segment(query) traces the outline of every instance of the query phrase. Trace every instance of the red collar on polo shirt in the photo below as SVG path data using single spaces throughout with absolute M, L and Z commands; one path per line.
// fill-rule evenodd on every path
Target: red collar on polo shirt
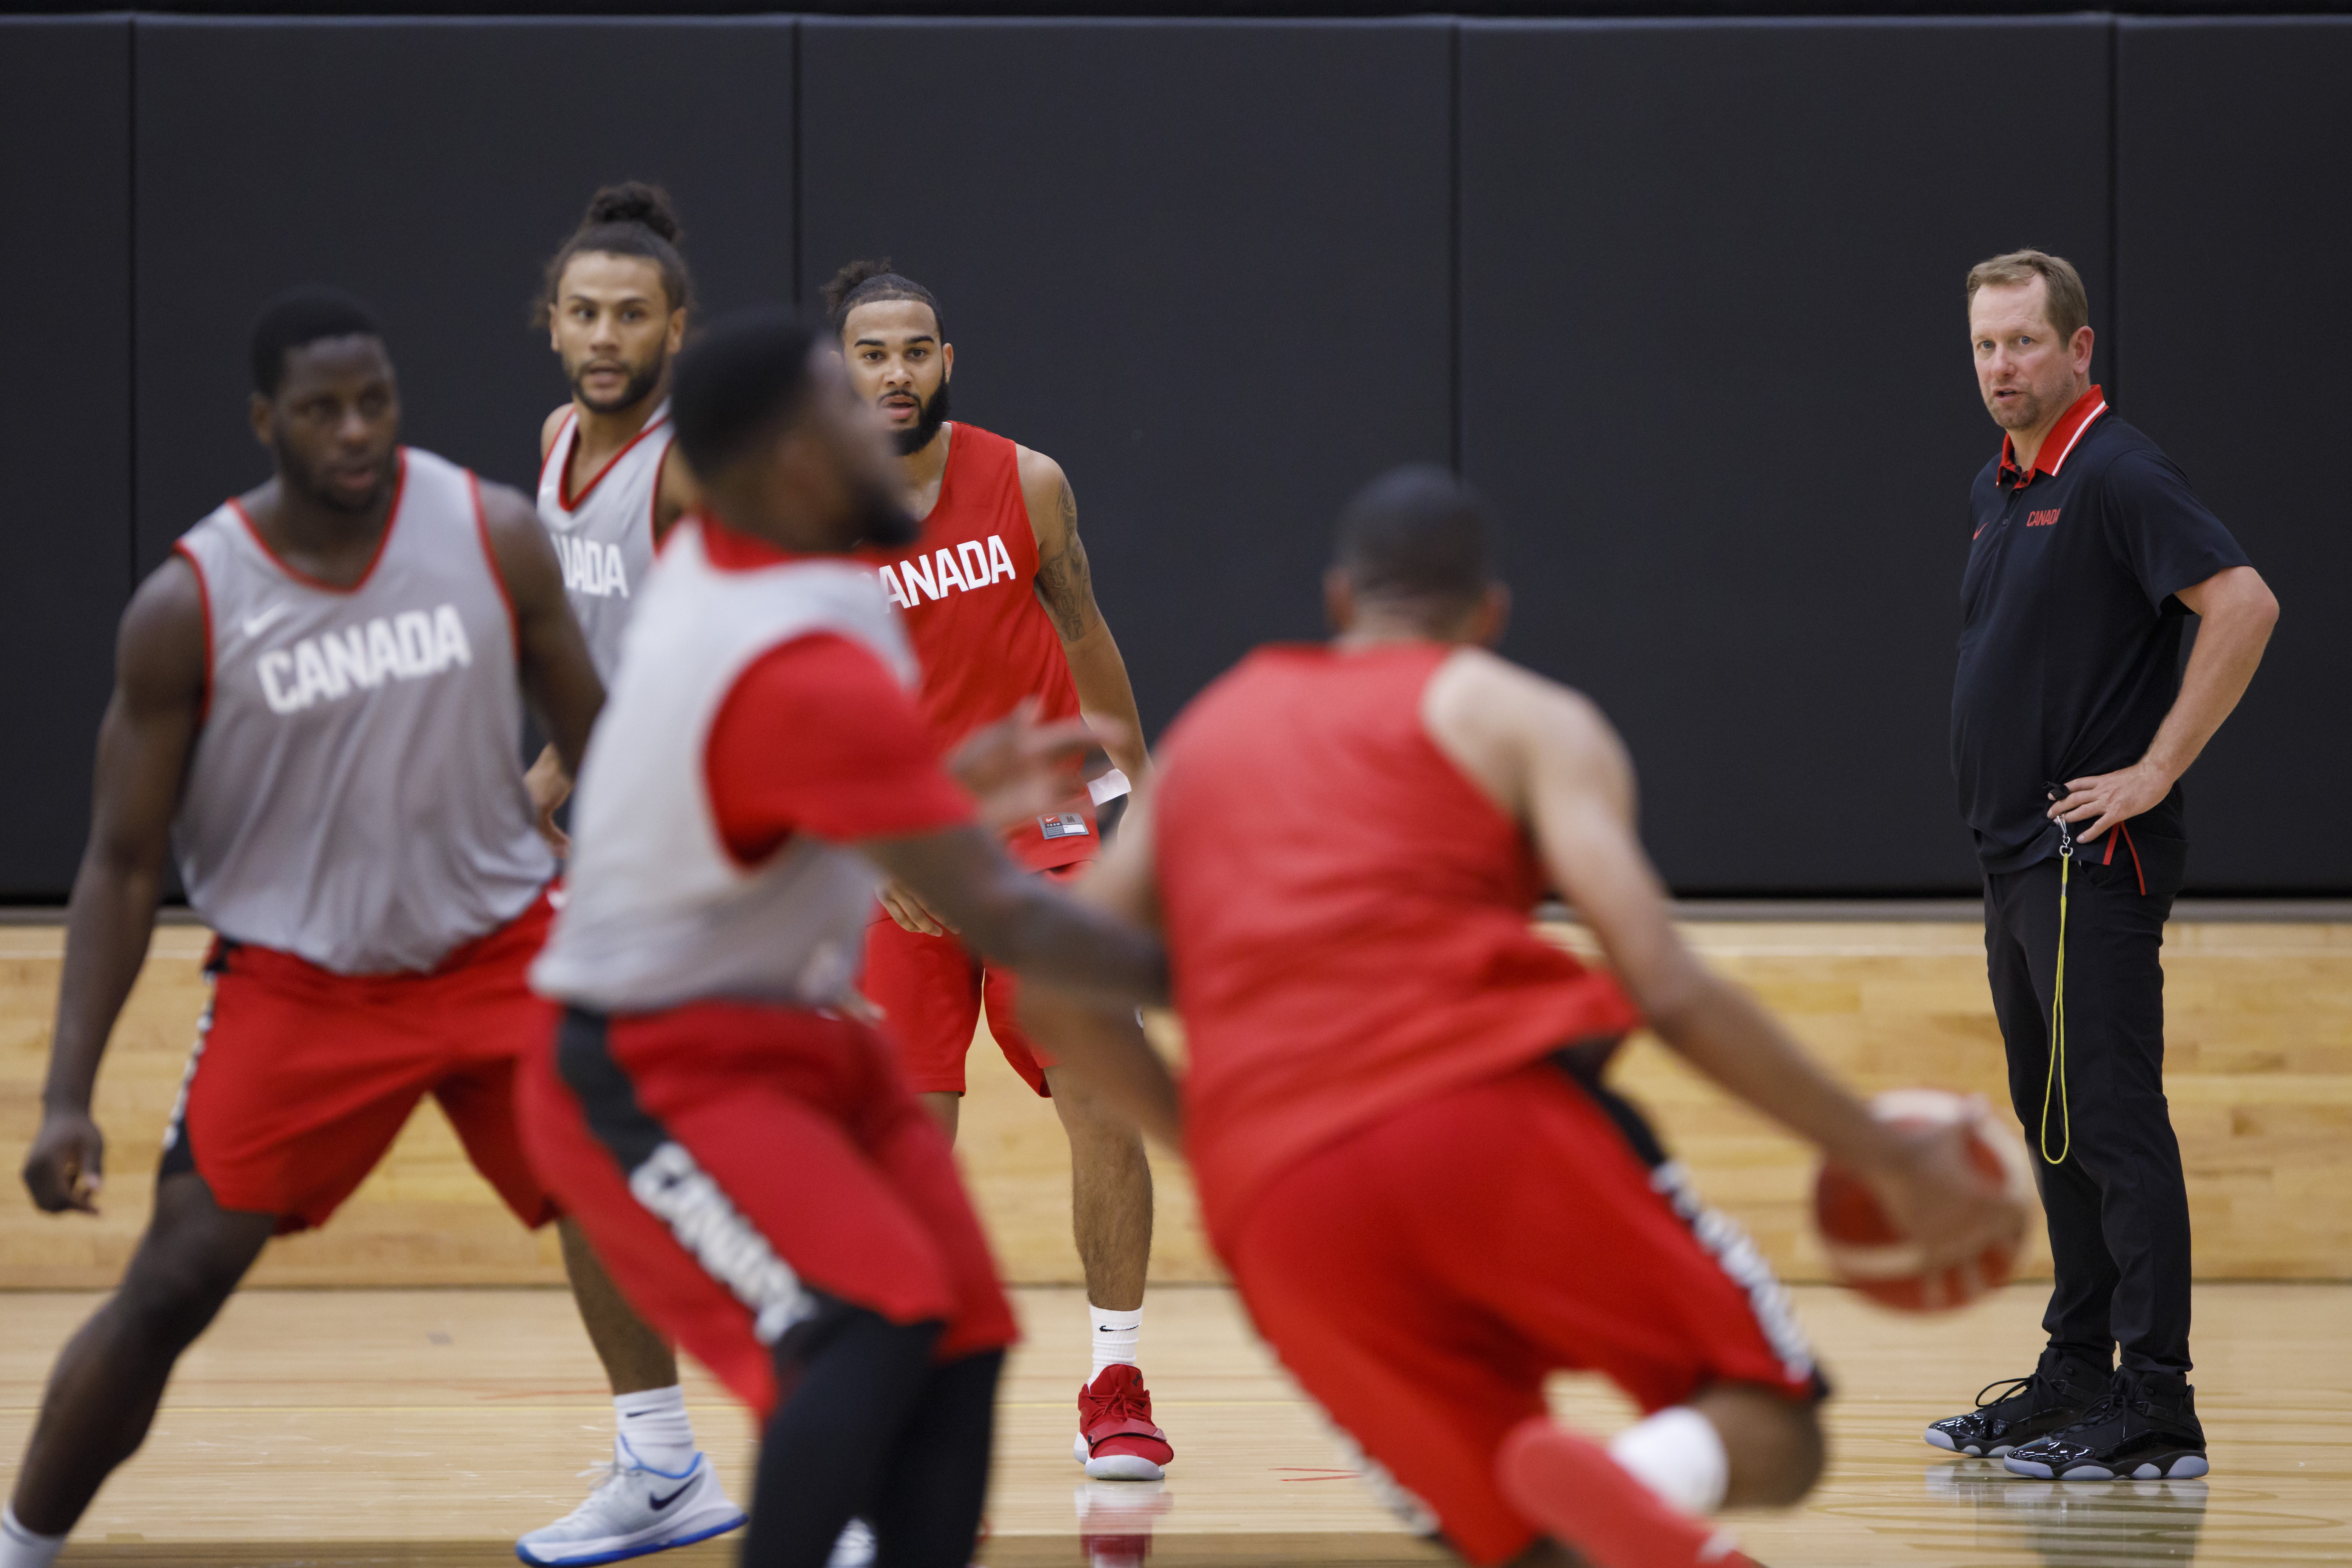
M 2038 474 L 2057 475 L 2068 457 L 2090 425 L 2108 410 L 2101 386 L 2094 384 L 2068 410 L 2042 443 L 2030 472 L 2021 471 L 2015 464 L 2011 438 L 2005 434 L 1996 479 L 2000 486 L 2023 488 Z

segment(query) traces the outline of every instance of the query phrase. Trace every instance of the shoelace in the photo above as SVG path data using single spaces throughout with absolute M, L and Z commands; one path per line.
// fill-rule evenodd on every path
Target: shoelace
M 1150 1393 L 1139 1384 L 1129 1384 L 1120 1386 L 1115 1393 L 1097 1395 L 1088 1389 L 1087 1395 L 1089 1417 L 1086 1425 L 1089 1429 L 1108 1419 L 1116 1418 L 1150 1423 Z
M 2029 1391 L 2040 1381 L 2039 1372 L 2021 1377 L 1989 1384 L 1977 1395 L 1976 1405 L 1978 1409 L 1983 1409 Z M 1997 1394 L 1992 1392 L 1997 1389 L 2002 1391 Z

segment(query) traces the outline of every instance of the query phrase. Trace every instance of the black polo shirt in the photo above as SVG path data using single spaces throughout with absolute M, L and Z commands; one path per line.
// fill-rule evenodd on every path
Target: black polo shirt
M 2118 771 L 2140 761 L 2178 695 L 2188 610 L 2174 595 L 2249 560 L 2225 527 L 2193 494 L 2183 473 L 2146 437 L 2108 412 L 2100 388 L 2094 386 L 2053 430 L 2028 473 L 2017 469 L 2009 440 L 1976 479 L 1971 496 L 1973 536 L 1961 587 L 1963 618 L 1951 714 L 1951 751 L 1960 807 L 1989 874 L 2017 870 L 2058 853 L 2059 830 L 2047 817 L 2047 784 Z M 2183 800 L 2179 785 L 2133 824 L 2136 834 L 2184 839 Z

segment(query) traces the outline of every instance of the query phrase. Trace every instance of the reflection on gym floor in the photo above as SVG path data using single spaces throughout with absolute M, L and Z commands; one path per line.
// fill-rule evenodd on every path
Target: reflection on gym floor
M 1931 1466 L 1924 1474 L 1927 1498 L 1969 1511 L 1979 1541 L 1995 1534 L 2008 1536 L 2005 1544 L 2029 1551 L 2052 1568 L 2147 1568 L 2196 1562 L 2208 1504 L 2209 1482 L 2203 1479 L 2053 1483 L 2024 1480 L 2007 1472 L 1996 1459 L 1963 1459 Z

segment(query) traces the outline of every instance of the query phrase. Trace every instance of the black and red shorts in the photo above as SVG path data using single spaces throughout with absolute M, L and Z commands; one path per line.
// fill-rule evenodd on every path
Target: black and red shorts
M 777 1401 L 776 1342 L 833 1302 L 851 1303 L 900 1324 L 943 1323 L 934 1354 L 941 1362 L 1012 1344 L 1018 1330 L 943 1132 L 900 1080 L 889 1045 L 863 1024 L 795 1008 L 709 1001 L 652 1014 L 607 1016 L 572 1009 L 525 1065 L 520 1091 L 526 1144 L 538 1171 L 589 1236 L 602 1262 L 638 1310 L 704 1363 L 763 1418 Z
M 322 1225 L 379 1163 L 420 1100 L 428 1094 L 439 1101 L 475 1166 L 526 1226 L 541 1226 L 557 1215 L 521 1150 L 512 1097 L 516 1063 L 545 1038 L 555 1012 L 527 985 L 526 971 L 544 942 L 552 913 L 543 896 L 509 923 L 455 950 L 429 973 L 355 976 L 334 973 L 285 951 L 222 942 L 208 966 L 215 988 L 165 1142 L 159 1176 L 195 1171 L 223 1209 L 277 1215 L 280 1233 Z
M 1625 1102 L 1548 1061 L 1441 1094 L 1355 1131 L 1277 1176 L 1216 1241 L 1255 1322 L 1297 1379 L 1367 1455 L 1400 1511 L 1443 1534 L 1475 1564 L 1502 1563 L 1525 1552 L 1539 1532 L 1505 1500 L 1496 1476 L 1496 1453 L 1514 1426 L 1546 1411 L 1544 1379 L 1556 1369 L 1601 1372 L 1649 1412 L 1684 1401 L 1712 1382 L 1744 1381 L 1808 1400 L 1823 1391 L 1782 1290 L 1753 1247 L 1729 1221 L 1702 1207 Z

